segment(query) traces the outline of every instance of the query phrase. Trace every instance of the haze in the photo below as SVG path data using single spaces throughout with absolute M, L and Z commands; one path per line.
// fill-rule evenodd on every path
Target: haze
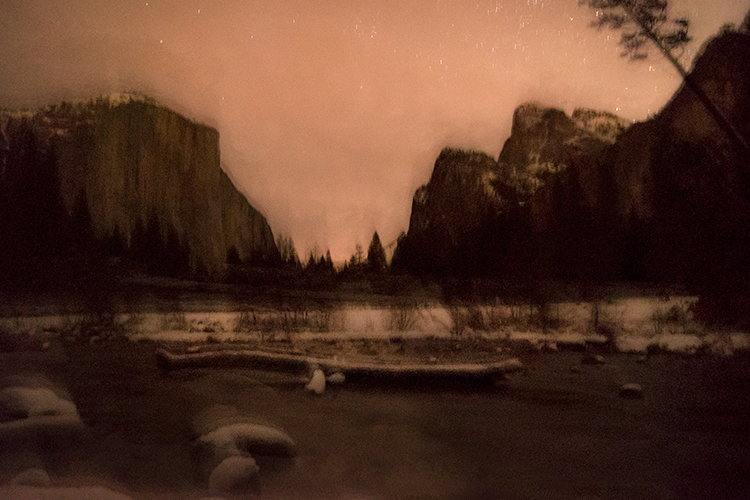
M 656 53 L 644 63 L 630 63 L 619 56 L 619 34 L 588 27 L 595 14 L 576 1 L 401 1 L 328 0 L 321 2 L 282 0 L 248 2 L 183 0 L 49 2 L 41 0 L 4 0 L 0 6 L 0 107 L 29 107 L 88 98 L 113 91 L 135 91 L 147 94 L 188 117 L 218 128 L 221 135 L 222 163 L 240 190 L 266 215 L 275 234 L 291 235 L 301 256 L 330 249 L 335 261 L 349 258 L 358 242 L 365 247 L 376 229 L 386 245 L 407 229 L 414 190 L 429 179 L 436 156 L 443 147 L 476 148 L 496 156 L 509 134 L 513 109 L 524 101 L 535 100 L 567 110 L 582 107 L 611 111 L 634 121 L 658 112 L 681 83 L 675 71 Z M 688 67 L 702 43 L 725 23 L 741 23 L 750 1 L 671 1 L 672 13 L 689 17 L 694 40 L 680 59 Z

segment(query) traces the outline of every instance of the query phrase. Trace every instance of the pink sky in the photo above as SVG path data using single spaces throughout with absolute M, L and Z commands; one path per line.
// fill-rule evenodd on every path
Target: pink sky
M 375 229 L 386 245 L 407 229 L 414 190 L 428 181 L 435 160 L 442 147 L 476 148 L 497 156 L 510 131 L 513 109 L 524 101 L 535 100 L 570 111 L 579 106 L 611 111 L 639 121 L 660 110 L 681 82 L 674 70 L 656 53 L 644 63 L 630 63 L 618 55 L 619 34 L 589 28 L 595 12 L 578 5 L 578 0 L 471 1 L 449 0 L 330 0 L 216 1 L 182 0 L 48 2 L 40 0 L 4 0 L 0 5 L 0 107 L 30 106 L 91 97 L 109 91 L 139 91 L 187 116 L 216 127 L 221 135 L 222 163 L 241 191 L 267 217 L 275 234 L 291 235 L 301 256 L 316 247 L 320 252 L 330 249 L 335 261 L 349 257 L 358 242 L 366 247 Z M 688 67 L 703 41 L 727 22 L 739 24 L 750 7 L 750 0 L 702 1 L 670 1 L 674 13 L 690 18 L 694 40 L 681 59 Z

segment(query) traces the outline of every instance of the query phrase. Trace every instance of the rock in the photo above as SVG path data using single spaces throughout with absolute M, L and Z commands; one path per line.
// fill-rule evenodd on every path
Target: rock
M 51 486 L 51 482 L 48 474 L 44 470 L 37 468 L 31 468 L 23 471 L 18 474 L 11 480 L 10 485 L 13 486 L 29 486 L 46 488 Z
M 60 444 L 71 443 L 81 432 L 83 425 L 74 403 L 61 397 L 49 387 L 35 387 L 11 386 L 0 389 L 0 448 L 12 441 L 17 446 L 31 447 L 34 443 L 47 447 L 52 443 Z
M 588 354 L 583 357 L 581 362 L 584 364 L 605 364 L 605 362 L 604 358 L 600 355 Z
M 641 355 L 637 357 L 636 362 L 639 363 L 645 363 L 647 360 L 647 355 Z
M 234 455 L 248 454 L 259 455 L 269 455 L 285 457 L 292 457 L 296 455 L 296 446 L 293 440 L 284 432 L 278 429 L 264 425 L 245 423 L 240 423 L 225 426 L 199 437 L 196 443 L 198 447 L 208 450 L 214 455 L 222 459 Z
M 438 359 L 434 356 L 430 356 L 428 359 L 428 363 L 431 364 L 437 364 Z
M 620 396 L 624 398 L 639 399 L 643 397 L 642 388 L 640 384 L 634 383 L 626 383 L 621 386 L 619 392 Z
M 44 351 L 49 350 L 49 349 L 51 345 L 49 341 L 45 341 L 42 345 L 42 350 Z
M 77 410 L 74 404 L 70 401 L 60 398 L 55 392 L 48 388 L 40 387 L 21 387 L 15 386 L 3 388 L 0 392 L 0 415 L 13 414 L 24 414 L 28 417 L 54 416 L 57 415 L 77 416 Z M 0 418 L 0 422 L 7 420 Z
M 326 379 L 328 383 L 335 385 L 339 384 L 343 384 L 345 381 L 345 376 L 343 373 L 339 372 L 335 372 L 327 377 Z
M 193 430 L 197 439 L 195 445 L 205 451 L 209 451 L 211 455 L 221 455 L 221 459 L 236 454 L 271 455 L 286 457 L 292 457 L 296 455 L 296 446 L 293 440 L 283 431 L 271 425 L 246 415 L 241 415 L 236 408 L 226 405 L 216 405 L 205 408 L 193 418 Z
M 211 473 L 208 480 L 210 494 L 215 495 L 224 493 L 237 494 L 247 494 L 260 495 L 260 489 L 258 474 L 259 469 L 254 459 L 248 456 L 233 456 L 227 458 L 217 465 Z
M 308 390 L 313 392 L 318 395 L 324 394 L 325 386 L 325 376 L 322 370 L 316 369 L 314 372 L 312 377 L 308 384 L 304 387 Z
M 186 350 L 187 353 L 191 354 L 196 353 L 200 351 L 201 347 L 197 345 L 195 345 L 188 347 Z
M 557 352 L 558 348 L 557 347 L 557 343 L 553 341 L 546 341 L 538 345 L 538 349 L 544 352 Z
M 11 442 L 19 446 L 28 447 L 37 444 L 51 443 L 64 444 L 77 436 L 83 426 L 75 405 L 65 397 L 65 392 L 41 375 L 18 375 L 0 379 L 0 449 Z
M 576 365 L 572 365 L 570 368 L 570 372 L 578 374 L 581 373 L 581 369 L 580 366 Z

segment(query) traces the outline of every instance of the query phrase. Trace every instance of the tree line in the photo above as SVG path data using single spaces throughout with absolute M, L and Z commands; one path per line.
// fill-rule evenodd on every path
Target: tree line
M 368 247 L 366 256 L 361 244 L 357 244 L 353 253 L 349 259 L 345 261 L 341 268 L 336 269 L 331 257 L 330 250 L 326 251 L 324 255 L 319 255 L 316 249 L 310 251 L 306 260 L 302 261 L 297 252 L 291 236 L 281 235 L 277 237 L 276 244 L 281 257 L 281 266 L 307 272 L 337 273 L 346 275 L 381 274 L 388 271 L 388 265 L 385 250 L 376 230 Z

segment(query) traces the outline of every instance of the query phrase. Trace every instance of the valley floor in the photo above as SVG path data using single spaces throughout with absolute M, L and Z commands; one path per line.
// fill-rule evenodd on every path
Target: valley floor
M 192 417 L 203 408 L 216 403 L 233 405 L 244 413 L 281 427 L 296 441 L 300 454 L 294 459 L 258 459 L 263 499 L 380 499 L 403 498 L 458 499 L 665 499 L 748 498 L 750 492 L 750 357 L 656 355 L 644 359 L 634 354 L 604 354 L 604 364 L 582 364 L 584 352 L 546 352 L 527 348 L 505 351 L 501 356 L 516 355 L 527 369 L 494 386 L 479 390 L 443 388 L 334 387 L 318 397 L 308 393 L 298 377 L 241 369 L 158 370 L 155 358 L 157 342 L 114 339 L 91 343 L 53 341 L 45 351 L 20 351 L 0 354 L 0 376 L 40 372 L 67 389 L 85 424 L 86 438 L 74 448 L 0 451 L 0 485 L 26 465 L 42 465 L 56 484 L 104 484 L 139 499 L 194 499 L 208 494 L 191 458 L 190 425 Z M 409 344 L 404 349 L 417 349 L 420 356 L 438 356 L 446 344 L 435 341 Z M 628 381 L 643 386 L 643 399 L 623 399 L 617 389 Z M 317 348 L 331 354 L 338 344 L 322 342 Z M 455 351 L 470 353 L 479 348 L 458 344 Z

